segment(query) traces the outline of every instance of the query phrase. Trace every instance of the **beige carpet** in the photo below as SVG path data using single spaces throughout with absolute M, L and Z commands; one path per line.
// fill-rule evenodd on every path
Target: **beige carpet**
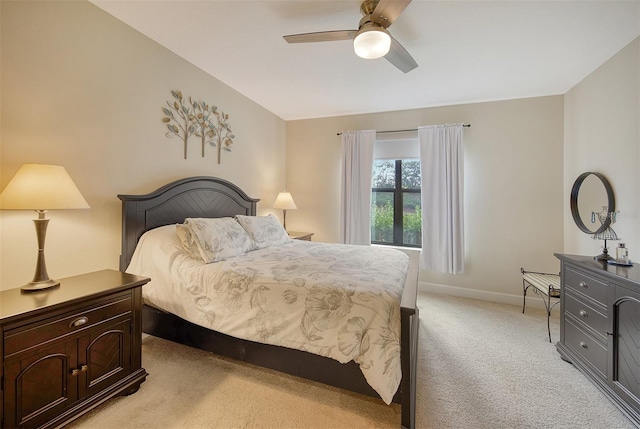
M 547 338 L 545 313 L 531 308 L 524 316 L 518 307 L 465 299 L 421 293 L 418 300 L 421 309 L 420 356 L 418 367 L 417 428 L 632 428 L 631 423 L 589 382 L 571 365 L 561 360 Z M 400 406 L 387 406 L 382 401 L 230 360 L 147 335 L 143 341 L 143 365 L 150 375 L 135 395 L 113 399 L 71 424 L 69 428 L 399 428 Z M 553 341 L 558 339 L 557 313 L 552 326 Z

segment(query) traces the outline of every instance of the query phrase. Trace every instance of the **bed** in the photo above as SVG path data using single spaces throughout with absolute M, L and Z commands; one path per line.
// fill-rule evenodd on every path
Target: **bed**
M 341 388 L 380 398 L 379 393 L 370 386 L 356 362 L 341 363 L 334 359 L 305 351 L 238 338 L 191 322 L 149 303 L 143 306 L 143 331 L 149 334 L 239 360 Z M 255 216 L 258 200 L 249 197 L 237 186 L 223 179 L 200 176 L 174 181 L 149 194 L 143 195 L 121 195 L 123 219 L 120 270 L 125 271 L 130 264 L 140 238 L 148 231 L 156 232 L 169 225 L 180 224 L 188 218 L 217 218 Z M 416 304 L 417 290 L 417 267 L 411 265 L 406 275 L 406 281 L 400 297 L 400 358 L 401 376 L 397 390 L 392 400 L 401 405 L 401 426 L 407 428 L 415 428 L 415 411 L 418 311 Z M 286 246 L 295 247 L 300 243 L 293 243 Z M 258 251 L 251 255 L 260 255 Z

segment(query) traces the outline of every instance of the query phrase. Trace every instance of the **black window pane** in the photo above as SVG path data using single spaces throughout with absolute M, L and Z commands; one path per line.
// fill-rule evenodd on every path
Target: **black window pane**
M 393 243 L 393 235 L 394 217 L 393 200 L 394 192 L 388 192 L 374 191 L 372 194 L 371 221 L 371 236 L 372 242 L 385 243 Z
M 373 167 L 373 188 L 395 188 L 395 160 L 375 160 Z

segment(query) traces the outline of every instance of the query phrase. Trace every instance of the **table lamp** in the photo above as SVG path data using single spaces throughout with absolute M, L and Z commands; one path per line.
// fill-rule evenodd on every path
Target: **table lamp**
M 277 197 L 274 203 L 273 207 L 277 209 L 283 209 L 283 226 L 286 231 L 286 211 L 289 210 L 298 209 L 290 193 L 288 192 L 280 192 Z
M 601 224 L 601 228 L 599 228 L 598 232 L 594 233 L 592 238 L 595 240 L 604 240 L 603 252 L 599 255 L 595 256 L 594 259 L 600 261 L 605 261 L 615 259 L 608 254 L 607 240 L 620 240 L 615 232 L 610 225 L 616 221 L 616 212 L 609 212 L 607 206 L 604 206 L 601 212 L 592 212 L 592 221 L 595 222 L 596 215 Z M 599 230 L 606 225 L 605 229 L 599 232 Z
M 35 225 L 38 247 L 37 263 L 33 281 L 23 286 L 21 290 L 27 292 L 34 292 L 59 286 L 60 282 L 50 278 L 47 272 L 44 251 L 46 231 L 49 220 L 45 218 L 46 210 L 61 209 L 76 209 L 89 208 L 88 204 L 66 171 L 63 166 L 35 164 L 23 164 L 13 178 L 0 195 L 0 209 L 7 210 L 35 210 L 38 214 L 38 218 L 33 220 Z
M 614 230 L 609 226 L 605 230 L 599 233 L 595 233 L 592 238 L 595 240 L 604 240 L 604 244 L 603 251 L 600 255 L 595 256 L 594 259 L 600 261 L 605 261 L 610 260 L 615 258 L 608 254 L 607 240 L 620 240 Z

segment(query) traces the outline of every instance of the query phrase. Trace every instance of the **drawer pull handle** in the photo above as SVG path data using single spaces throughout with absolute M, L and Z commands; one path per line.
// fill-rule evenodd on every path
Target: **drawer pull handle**
M 78 318 L 71 322 L 69 326 L 71 328 L 81 326 L 87 323 L 88 322 L 88 318 L 83 316 L 83 317 Z
M 585 317 L 589 316 L 588 315 L 586 311 L 584 310 L 580 310 L 579 312 L 580 316 Z
M 583 341 L 581 341 L 580 344 L 581 347 L 585 349 L 587 349 L 587 344 Z
M 579 284 L 579 286 L 583 288 L 587 288 L 587 283 L 583 281 L 582 280 Z
M 84 364 L 79 368 L 76 368 L 70 371 L 72 376 L 76 376 L 81 372 L 86 372 L 88 369 L 88 365 Z

